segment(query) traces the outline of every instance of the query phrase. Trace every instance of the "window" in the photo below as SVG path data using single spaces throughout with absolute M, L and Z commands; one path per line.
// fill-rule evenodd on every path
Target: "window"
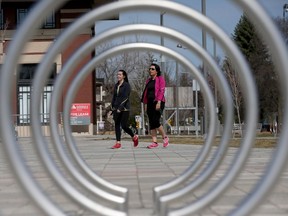
M 4 28 L 4 22 L 3 13 L 3 9 L 0 9 L 0 29 L 3 30 Z
M 43 28 L 45 29 L 49 29 L 54 28 L 56 27 L 55 20 L 55 14 L 56 13 L 52 12 L 53 13 L 44 20 Z
M 18 119 L 20 124 L 30 123 L 30 103 L 31 91 L 31 87 L 29 86 L 18 86 L 18 100 L 19 106 L 18 104 L 19 110 L 19 117 Z
M 44 89 L 41 102 L 41 122 L 44 123 L 49 123 L 49 107 L 51 100 L 52 93 L 53 89 L 53 86 L 45 86 Z
M 29 124 L 30 122 L 30 106 L 32 90 L 32 81 L 36 70 L 37 64 L 24 64 L 19 68 L 18 77 L 18 108 L 19 114 L 18 123 L 23 124 Z M 51 99 L 53 88 L 53 82 L 55 78 L 56 74 L 56 64 L 54 64 L 52 69 L 51 74 L 46 85 L 43 90 L 41 101 L 40 109 L 41 115 L 41 122 L 45 124 L 45 123 L 49 123 L 49 107 Z
M 23 23 L 25 19 L 28 14 L 29 10 L 27 9 L 17 9 L 17 25 L 18 27 Z
M 55 28 L 56 26 L 55 18 L 55 14 L 53 11 L 43 22 L 42 28 L 47 29 Z M 19 27 L 24 21 L 29 12 L 29 9 L 17 9 L 17 26 Z

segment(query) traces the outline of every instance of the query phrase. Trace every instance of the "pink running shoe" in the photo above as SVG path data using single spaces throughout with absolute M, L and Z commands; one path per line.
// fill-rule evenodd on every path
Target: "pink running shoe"
M 121 148 L 121 144 L 120 143 L 116 143 L 115 145 L 110 148 L 114 149 L 118 149 Z
M 169 138 L 166 136 L 163 140 L 163 147 L 165 147 L 166 148 L 169 144 Z
M 134 137 L 132 139 L 134 143 L 134 147 L 137 147 L 139 142 L 139 138 L 138 135 L 134 135 Z
M 148 146 L 147 147 L 147 148 L 152 149 L 153 148 L 157 148 L 158 147 L 158 143 L 153 142 L 153 143 Z

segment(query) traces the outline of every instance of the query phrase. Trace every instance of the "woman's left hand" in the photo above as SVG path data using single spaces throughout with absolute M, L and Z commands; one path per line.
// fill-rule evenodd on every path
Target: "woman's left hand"
M 161 107 L 159 102 L 158 104 L 157 102 L 156 106 L 156 110 L 160 110 Z

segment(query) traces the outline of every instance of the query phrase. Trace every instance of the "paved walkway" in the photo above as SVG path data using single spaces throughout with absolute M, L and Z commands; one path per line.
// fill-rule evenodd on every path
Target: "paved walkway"
M 177 144 L 171 144 L 168 148 L 146 149 L 148 144 L 140 141 L 139 148 L 133 148 L 131 142 L 127 140 L 123 141 L 123 148 L 117 150 L 109 149 L 115 141 L 98 136 L 92 136 L 88 137 L 76 137 L 78 148 L 82 156 L 92 169 L 105 179 L 110 181 L 115 184 L 129 188 L 129 215 L 134 216 L 148 215 L 153 215 L 152 206 L 152 187 L 162 184 L 182 173 L 195 159 L 200 150 L 201 146 Z M 246 165 L 244 170 L 227 192 L 217 199 L 217 202 L 205 209 L 197 215 L 214 216 L 225 215 L 248 193 L 255 183 L 261 176 L 271 154 L 272 149 L 254 149 Z M 44 214 L 40 211 L 20 188 L 10 170 L 5 159 L 5 155 L 0 154 L 0 215 L 7 216 L 19 216 L 42 215 Z M 67 199 L 63 194 L 51 180 L 44 170 L 35 154 L 31 140 L 28 138 L 20 138 L 19 140 L 22 152 L 27 164 L 31 169 L 35 179 L 43 189 L 63 210 L 68 215 L 94 215 Z M 283 175 L 280 181 L 276 186 L 274 191 L 261 206 L 259 206 L 253 215 L 258 216 L 266 215 L 273 216 L 288 215 L 288 169 Z M 180 203 L 188 202 L 204 194 L 224 175 L 238 149 L 231 148 L 221 166 L 213 177 L 201 187 L 193 192 L 191 196 Z M 61 163 L 55 158 L 61 170 Z M 53 159 L 55 155 L 51 149 Z M 85 192 L 89 196 L 87 191 Z

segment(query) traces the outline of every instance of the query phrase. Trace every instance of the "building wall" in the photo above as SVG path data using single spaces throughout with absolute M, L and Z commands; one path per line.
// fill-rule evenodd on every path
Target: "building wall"
M 73 22 L 78 17 L 91 10 L 91 6 L 85 1 L 77 1 L 71 0 L 59 10 L 55 12 L 55 23 L 56 25 L 54 29 L 38 29 L 34 34 L 31 42 L 27 43 L 18 64 L 33 63 L 39 63 L 44 56 L 47 50 L 61 31 L 63 29 Z M 5 56 L 8 48 L 17 27 L 16 12 L 17 8 L 30 8 L 33 3 L 29 1 L 13 2 L 3 0 L 1 3 L 1 7 L 3 10 L 4 20 L 10 20 L 6 30 L 1 30 L 1 40 L 0 51 L 1 53 L 0 58 L 1 64 L 5 58 Z M 75 40 L 61 53 L 55 57 L 55 62 L 57 66 L 57 73 L 61 70 L 62 66 L 66 63 L 69 57 L 85 42 L 89 40 L 92 36 L 91 28 L 89 27 L 75 37 Z M 91 110 L 94 110 L 95 103 L 94 100 L 95 94 L 93 84 L 94 86 L 94 74 L 91 73 L 85 80 L 75 98 L 75 102 L 80 103 L 91 103 Z M 74 71 L 74 76 L 91 58 L 91 53 L 85 57 Z M 15 85 L 15 91 L 13 94 L 13 114 L 17 114 L 17 99 L 16 82 Z M 94 114 L 92 111 L 91 116 L 91 125 L 95 124 L 94 119 Z M 62 112 L 63 100 L 60 103 L 59 111 Z M 91 132 L 91 128 L 83 128 L 87 132 Z M 67 85 L 63 94 L 62 98 L 64 98 L 68 85 Z
M 91 72 L 86 78 L 83 82 L 81 86 L 79 91 L 77 93 L 74 100 L 74 103 L 90 103 L 92 108 L 95 104 L 94 99 L 95 94 L 93 90 L 94 80 L 95 75 L 94 71 L 91 71 Z M 72 54 L 85 42 L 90 39 L 91 35 L 79 35 L 74 39 L 68 47 L 62 54 L 62 63 L 65 64 L 69 58 L 71 54 Z M 91 58 L 91 54 L 88 54 L 87 56 L 83 58 L 74 71 L 74 76 L 73 76 L 69 79 L 68 84 L 65 88 L 66 90 L 67 91 L 71 82 L 73 78 L 77 73 Z M 94 113 L 92 111 L 91 116 L 91 121 L 94 125 L 96 123 L 94 122 L 93 121 L 94 117 Z M 63 106 L 64 101 L 63 99 L 62 104 Z
M 74 22 L 77 18 L 95 8 L 116 0 L 92 0 L 86 1 L 70 0 L 57 11 L 55 11 L 55 28 L 49 29 L 36 29 L 30 41 L 26 46 L 19 61 L 19 64 L 33 63 L 31 64 L 39 63 L 44 56 L 48 48 L 54 41 L 57 36 L 69 25 Z M 4 22 L 8 21 L 8 24 L 5 29 L 0 30 L 0 63 L 2 64 L 5 58 L 6 53 L 17 27 L 17 9 L 21 9 L 30 8 L 38 0 L 1 0 L 1 7 L 3 10 Z M 91 124 L 88 128 L 83 129 L 91 133 L 94 129 L 91 130 L 91 125 L 96 125 L 96 104 L 95 81 L 95 75 L 92 71 L 82 84 L 75 98 L 75 103 L 91 103 Z M 93 37 L 94 32 L 93 26 L 91 26 L 78 33 L 78 34 L 68 47 L 61 53 L 55 57 L 55 62 L 57 66 L 57 73 L 61 72 L 61 69 L 71 55 L 84 43 Z M 74 75 L 92 58 L 92 54 L 88 54 L 75 69 L 73 73 Z M 15 83 L 15 91 L 13 94 L 13 114 L 17 114 L 17 98 L 18 98 L 16 89 L 17 83 Z M 65 86 L 62 98 L 65 98 L 65 93 L 69 87 L 69 84 L 73 78 L 72 76 L 68 81 L 68 84 Z M 119 15 L 117 14 L 109 14 L 109 19 L 118 19 Z M 59 106 L 59 112 L 63 112 L 63 99 Z M 76 128 L 76 130 L 80 131 L 84 128 Z M 15 75 L 17 74 L 14 70 Z

